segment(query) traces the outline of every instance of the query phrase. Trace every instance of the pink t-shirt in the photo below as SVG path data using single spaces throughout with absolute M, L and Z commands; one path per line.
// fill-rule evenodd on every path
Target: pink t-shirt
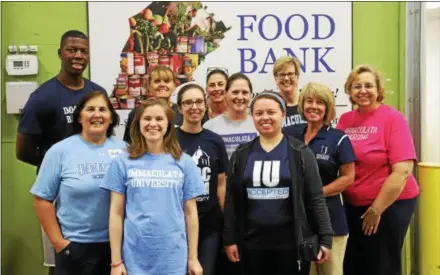
M 356 157 L 355 170 L 356 173 L 354 182 L 346 191 L 346 198 L 348 203 L 357 206 L 362 206 L 371 205 L 377 196 L 385 180 L 392 173 L 392 165 L 399 162 L 407 160 L 417 160 L 413 141 L 409 127 L 403 115 L 393 108 L 382 103 L 378 108 L 371 112 L 362 114 L 355 110 L 346 113 L 341 116 L 338 123 L 337 128 L 345 131 L 349 137 L 355 152 Z M 416 197 L 419 192 L 419 188 L 414 176 L 412 174 L 408 179 L 404 189 L 398 199 L 408 199 Z

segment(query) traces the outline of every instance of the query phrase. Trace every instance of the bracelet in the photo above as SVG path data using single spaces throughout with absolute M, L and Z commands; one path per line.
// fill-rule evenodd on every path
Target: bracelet
M 120 266 L 123 262 L 122 258 L 119 262 L 113 263 L 110 264 L 111 267 L 116 267 Z

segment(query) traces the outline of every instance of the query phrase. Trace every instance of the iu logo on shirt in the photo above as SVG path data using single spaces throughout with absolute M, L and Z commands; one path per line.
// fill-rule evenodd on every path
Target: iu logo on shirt
M 287 199 L 289 196 L 289 187 L 276 188 L 280 182 L 280 161 L 255 161 L 253 169 L 253 188 L 247 188 L 248 198 L 256 200 L 274 200 Z
M 280 172 L 280 161 L 255 161 L 254 165 L 253 174 L 253 187 L 261 187 L 261 180 L 265 186 L 270 187 L 274 187 L 279 184 Z

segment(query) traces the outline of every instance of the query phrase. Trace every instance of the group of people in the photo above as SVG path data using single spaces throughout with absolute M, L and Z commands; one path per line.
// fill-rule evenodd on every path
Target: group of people
M 45 261 L 54 253 L 55 275 L 182 275 L 186 274 L 225 275 L 339 275 L 401 275 L 401 251 L 419 191 L 412 169 L 417 158 L 408 124 L 401 113 L 384 103 L 384 82 L 380 74 L 368 65 L 356 66 L 347 77 L 344 90 L 357 108 L 342 115 L 335 128 L 331 125 L 336 116 L 335 100 L 331 91 L 326 85 L 314 82 L 308 83 L 299 92 L 300 62 L 294 57 L 281 57 L 274 63 L 273 74 L 279 91 L 255 91 L 249 78 L 243 73 L 230 74 L 222 67 L 207 71 L 206 88 L 194 83 L 187 83 L 179 87 L 176 104 L 171 102 L 171 95 L 176 91 L 175 76 L 169 68 L 158 66 L 149 72 L 148 87 L 151 97 L 130 113 L 122 142 L 112 135 L 120 120 L 103 88 L 81 76 L 89 61 L 87 36 L 78 31 L 68 31 L 61 38 L 59 53 L 62 66 L 59 75 L 43 84 L 31 95 L 21 115 L 17 137 L 17 159 L 38 166 L 38 176 L 30 192 L 34 195 L 34 208 L 52 249 L 46 246 Z M 66 114 L 67 106 L 75 106 L 73 114 Z

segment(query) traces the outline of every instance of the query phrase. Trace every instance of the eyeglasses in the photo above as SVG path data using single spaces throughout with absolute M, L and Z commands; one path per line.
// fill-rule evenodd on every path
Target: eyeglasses
M 376 87 L 374 84 L 370 83 L 366 83 L 365 85 L 359 84 L 352 85 L 352 89 L 357 91 L 361 91 L 363 87 L 364 88 L 366 89 L 364 90 L 371 90 Z
M 296 73 L 290 72 L 288 73 L 279 73 L 275 76 L 279 79 L 285 79 L 286 75 L 289 79 L 293 79 L 296 75 Z
M 195 101 L 194 101 L 190 99 L 186 100 L 185 100 L 181 102 L 182 106 L 183 106 L 187 108 L 188 108 L 192 107 L 195 103 L 196 105 L 196 107 L 201 107 L 205 106 L 205 101 L 202 99 L 198 99 Z
M 208 74 L 213 71 L 217 70 L 221 70 L 222 71 L 227 75 L 229 75 L 228 73 L 228 69 L 224 67 L 210 67 L 206 69 L 208 70 L 207 71 L 206 73 Z

